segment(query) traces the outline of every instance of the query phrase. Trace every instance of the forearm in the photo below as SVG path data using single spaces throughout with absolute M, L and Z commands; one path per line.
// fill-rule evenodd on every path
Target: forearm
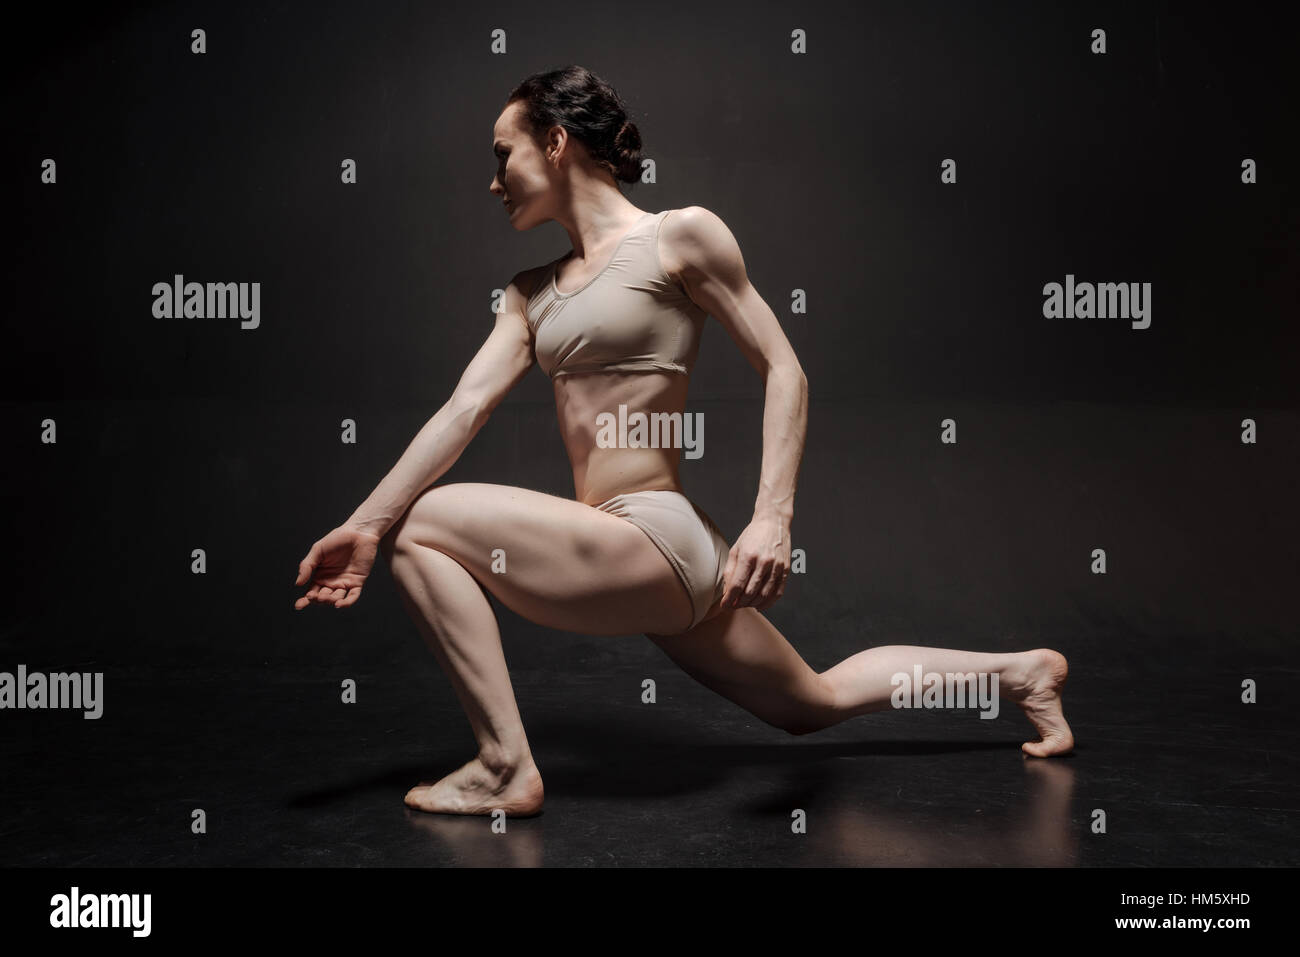
M 776 517 L 788 523 L 792 520 L 797 474 L 805 441 L 807 412 L 807 385 L 802 370 L 796 362 L 773 366 L 766 377 L 761 474 L 755 505 L 755 515 Z
M 487 419 L 487 411 L 476 405 L 462 402 L 452 398 L 421 428 L 398 461 L 370 495 L 344 524 L 382 537 L 406 512 L 416 497 L 433 483 L 452 466 Z

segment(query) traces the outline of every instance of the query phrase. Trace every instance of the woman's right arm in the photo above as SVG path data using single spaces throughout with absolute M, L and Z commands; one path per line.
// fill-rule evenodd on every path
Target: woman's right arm
M 343 525 L 382 537 L 405 513 L 415 498 L 451 467 L 506 394 L 524 376 L 535 360 L 525 310 L 525 273 L 517 274 L 506 288 L 502 310 L 496 317 L 494 328 L 467 367 L 449 399 L 420 430 L 393 468 Z

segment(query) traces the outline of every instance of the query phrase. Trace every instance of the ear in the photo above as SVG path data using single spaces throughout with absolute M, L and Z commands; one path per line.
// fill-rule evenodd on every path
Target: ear
M 563 126 L 556 124 L 548 130 L 547 140 L 544 153 L 548 161 L 553 161 L 564 155 L 569 139 L 567 131 Z

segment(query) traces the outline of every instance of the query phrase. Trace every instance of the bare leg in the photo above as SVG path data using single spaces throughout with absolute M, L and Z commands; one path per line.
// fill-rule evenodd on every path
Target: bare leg
M 436 550 L 407 544 L 390 552 L 389 562 L 403 602 L 451 683 L 468 718 L 479 748 L 477 755 L 457 771 L 438 782 L 422 782 L 406 794 L 405 804 L 421 810 L 472 813 L 501 808 L 510 816 L 525 816 L 540 811 L 544 794 L 541 776 L 532 758 L 511 685 L 495 616 L 489 603 L 470 573 L 452 558 Z
M 533 760 L 511 685 L 496 621 L 483 587 L 523 617 L 548 627 L 591 634 L 631 634 L 651 629 L 676 630 L 690 621 L 691 609 L 687 595 L 668 562 L 641 530 L 623 520 L 574 501 L 507 486 L 465 483 L 434 487 L 421 495 L 381 543 L 404 603 L 450 679 L 478 741 L 478 755 L 460 769 L 438 781 L 413 788 L 405 798 L 410 807 L 444 813 L 487 814 L 498 808 L 515 817 L 539 812 L 543 801 L 542 778 Z
M 984 653 L 916 646 L 891 645 L 867 649 L 852 656 L 823 673 L 836 695 L 840 719 L 891 707 L 892 677 L 901 672 L 911 674 L 914 666 L 920 665 L 923 673 L 986 673 L 999 675 L 998 693 L 1019 705 L 1039 733 L 1041 740 L 1022 743 L 1022 751 L 1036 757 L 1046 757 L 1069 752 L 1073 747 L 1073 735 L 1064 717 L 1061 705 L 1061 690 L 1069 673 L 1065 657 L 1052 649 L 1037 649 L 1016 653 Z
M 897 672 L 910 673 L 919 664 L 924 672 L 954 673 L 983 672 L 999 674 L 999 695 L 1017 702 L 1037 729 L 1042 740 L 1023 743 L 1024 753 L 1041 757 L 1066 753 L 1073 748 L 1073 737 L 1061 711 L 1060 691 L 1067 674 L 1066 658 L 1048 648 L 1002 655 L 916 646 L 890 645 L 861 651 L 820 674 L 814 671 L 771 623 L 753 607 L 717 613 L 688 632 L 676 636 L 648 635 L 671 659 L 700 682 L 770 724 L 798 735 L 822 729 L 854 716 L 891 707 L 892 678 Z

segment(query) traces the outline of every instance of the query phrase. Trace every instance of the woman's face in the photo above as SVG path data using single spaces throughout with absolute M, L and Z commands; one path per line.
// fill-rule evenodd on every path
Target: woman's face
M 517 102 L 509 105 L 496 121 L 493 134 L 493 150 L 497 160 L 497 170 L 489 188 L 492 193 L 502 199 L 511 224 L 518 230 L 524 230 L 550 219 L 549 201 L 552 191 L 552 178 L 557 171 L 523 126 L 523 105 Z

